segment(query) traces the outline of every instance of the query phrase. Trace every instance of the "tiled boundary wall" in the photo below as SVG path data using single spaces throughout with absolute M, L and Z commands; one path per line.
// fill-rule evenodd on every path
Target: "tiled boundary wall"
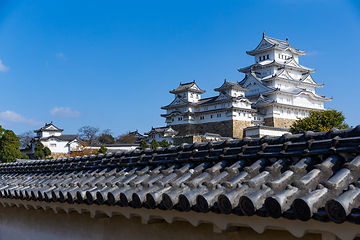
M 243 239 L 272 240 L 284 239 L 289 240 L 293 239 L 300 240 L 322 240 L 322 234 L 308 233 L 301 238 L 297 238 L 287 231 L 277 230 L 266 230 L 261 235 L 248 227 L 239 227 L 228 232 L 217 233 L 212 224 L 203 223 L 195 227 L 186 221 L 176 221 L 172 223 L 168 223 L 164 221 L 143 224 L 140 216 L 134 216 L 129 219 L 121 215 L 116 215 L 112 217 L 102 217 L 102 215 L 90 217 L 90 213 L 84 213 L 72 212 L 68 213 L 62 212 L 55 213 L 52 209 L 45 210 L 41 209 L 35 210 L 28 210 L 24 207 L 5 207 L 0 204 L 0 240 L 15 239 L 25 239 L 32 240 L 45 239 L 60 240 L 69 239 L 101 239 L 108 240 L 112 239 L 153 240 L 158 239 L 185 240 L 210 240 L 214 239 L 219 240 Z

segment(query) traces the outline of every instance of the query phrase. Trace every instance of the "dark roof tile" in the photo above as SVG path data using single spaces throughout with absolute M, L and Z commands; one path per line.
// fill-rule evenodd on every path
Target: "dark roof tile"
M 269 216 L 275 218 L 299 219 L 305 221 L 311 219 L 341 223 L 345 221 L 360 223 L 360 186 L 359 182 L 360 174 L 360 128 L 341 130 L 333 129 L 327 132 L 316 133 L 310 132 L 295 135 L 287 134 L 280 137 L 268 137 L 217 142 L 188 144 L 163 148 L 140 150 L 103 155 L 97 155 L 41 161 L 32 161 L 0 164 L 0 197 L 49 202 L 53 201 L 83 204 L 102 204 L 149 208 L 172 209 L 180 211 L 212 212 L 226 214 Z

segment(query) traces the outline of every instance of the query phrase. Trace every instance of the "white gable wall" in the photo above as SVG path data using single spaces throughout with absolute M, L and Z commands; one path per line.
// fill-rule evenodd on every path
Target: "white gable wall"
M 149 135 L 148 142 L 149 145 L 154 138 L 157 142 L 160 142 L 165 139 L 167 141 L 173 143 L 173 138 L 170 136 L 165 136 L 161 133 L 155 133 L 157 134 L 153 134 Z
M 260 85 L 260 83 L 256 80 L 255 80 L 253 76 L 250 76 L 250 80 L 249 78 L 247 85 L 244 87 L 249 88 L 249 90 L 245 92 L 246 96 L 250 96 L 259 94 L 260 93 L 268 91 L 268 89 Z
M 54 139 L 50 139 L 47 141 L 41 141 L 41 143 L 45 146 L 43 147 L 47 147 L 52 151 L 50 152 L 57 153 L 70 153 L 70 149 L 68 145 L 67 146 L 68 141 L 59 141 Z
M 37 134 L 39 137 L 43 137 L 56 136 L 60 136 L 61 134 L 61 132 L 45 131 L 43 132 L 41 132 Z
M 310 97 L 304 94 L 300 94 L 302 95 L 296 96 L 294 98 L 294 105 L 298 106 L 302 106 L 310 108 L 319 109 L 324 109 L 324 107 L 323 102 L 317 101 L 310 99 Z

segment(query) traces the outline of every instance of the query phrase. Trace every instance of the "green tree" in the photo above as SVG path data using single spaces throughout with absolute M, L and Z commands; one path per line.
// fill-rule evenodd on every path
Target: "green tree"
M 103 144 L 113 144 L 115 143 L 115 139 L 114 138 L 111 134 L 107 134 L 103 133 L 98 139 L 99 142 Z
M 39 159 L 44 159 L 45 157 L 44 149 L 44 145 L 40 142 L 35 146 L 34 158 Z
M 50 156 L 51 155 L 51 151 L 48 147 L 44 147 L 44 149 L 43 149 L 45 157 Z
M 20 138 L 16 136 L 14 132 L 12 130 L 8 130 L 4 129 L 0 126 L 0 161 L 4 163 L 5 162 L 12 162 L 22 157 L 22 154 L 19 148 L 21 144 L 20 142 Z
M 147 149 L 145 148 L 149 148 L 149 147 L 145 140 L 141 140 L 140 143 L 140 148 L 143 150 Z
M 309 116 L 301 119 L 297 119 L 290 127 L 290 132 L 295 134 L 305 133 L 307 131 L 319 132 L 324 131 L 328 131 L 332 128 L 345 129 L 350 127 L 345 122 L 345 118 L 341 112 L 334 109 L 328 109 L 323 111 L 318 111 L 312 110 L 309 112 Z
M 98 150 L 96 154 L 106 154 L 108 149 L 103 145 L 102 144 L 99 150 Z
M 40 141 L 35 147 L 34 158 L 38 159 L 42 159 L 46 158 L 46 157 L 51 155 L 51 151 L 48 147 L 44 147 L 44 146 Z
M 153 149 L 158 148 L 156 147 L 160 147 L 159 141 L 158 143 L 157 140 L 153 139 L 150 144 L 150 148 Z
M 163 140 L 159 142 L 160 147 L 167 147 L 173 143 L 166 141 L 164 138 Z

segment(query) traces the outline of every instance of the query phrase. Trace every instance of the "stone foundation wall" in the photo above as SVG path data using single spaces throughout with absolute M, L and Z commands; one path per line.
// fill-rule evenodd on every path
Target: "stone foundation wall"
M 290 128 L 290 126 L 297 120 L 292 119 L 288 119 L 280 118 L 270 117 L 272 118 L 264 118 L 265 124 L 263 125 L 268 126 L 283 128 Z
M 177 136 L 184 136 L 189 135 L 196 134 L 195 127 L 195 125 L 193 124 L 183 124 L 179 125 L 171 125 L 171 126 L 174 130 L 178 132 Z
M 244 136 L 244 129 L 251 126 L 251 121 L 234 121 L 233 124 L 233 138 L 243 138 Z
M 212 133 L 219 134 L 224 137 L 239 138 L 243 138 L 243 129 L 247 127 L 251 126 L 251 121 L 235 121 L 231 120 L 229 121 L 225 121 L 208 123 L 198 124 L 192 124 L 170 125 L 174 130 L 179 131 L 178 136 L 195 135 L 202 135 L 206 133 Z
M 51 157 L 55 158 L 53 159 L 60 158 L 66 158 L 70 157 L 70 153 L 51 153 Z
M 197 142 L 202 142 L 201 136 L 197 135 L 189 135 L 191 136 L 186 136 L 176 137 L 174 138 L 173 145 L 177 146 L 182 144 L 185 143 L 191 144 Z
M 233 131 L 232 133 L 233 125 L 232 121 L 223 121 L 221 122 L 215 122 L 211 123 L 197 124 L 195 130 L 196 128 L 196 133 L 202 135 L 206 133 L 212 133 L 219 134 L 224 137 L 232 137 Z

